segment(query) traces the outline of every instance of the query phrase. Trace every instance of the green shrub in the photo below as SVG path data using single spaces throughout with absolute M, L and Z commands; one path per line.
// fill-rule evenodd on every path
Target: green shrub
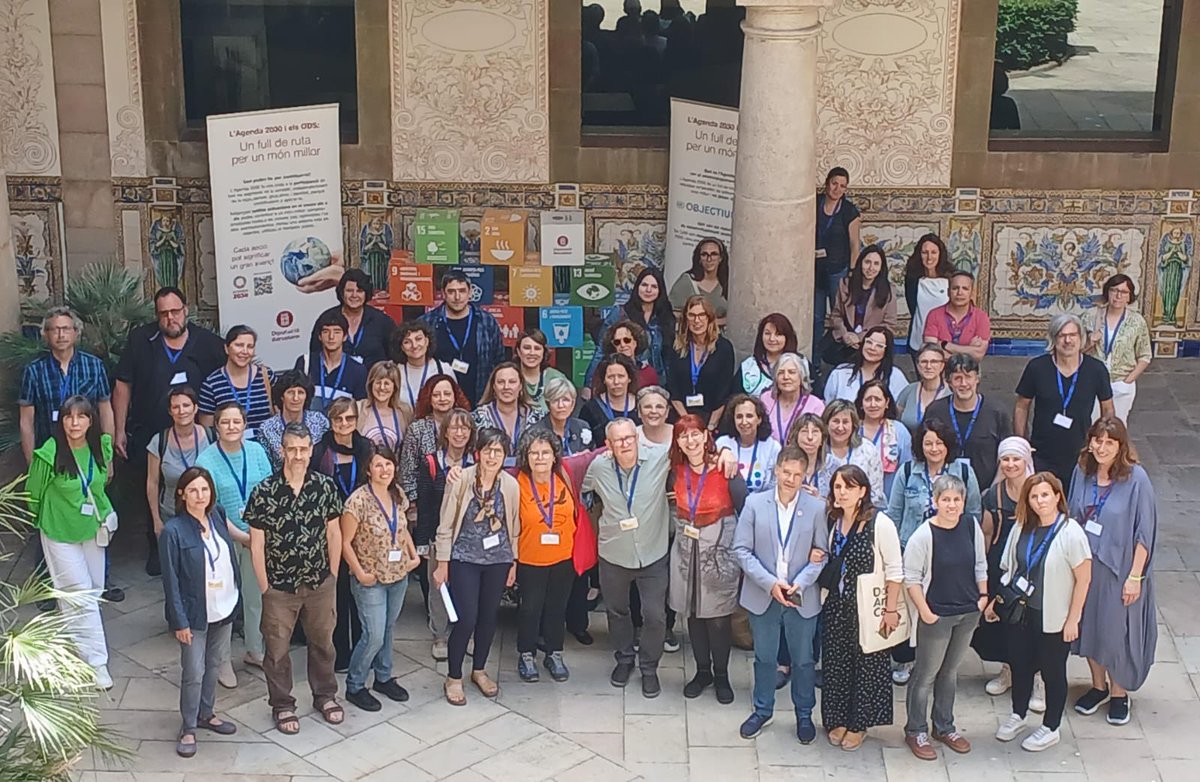
M 1072 54 L 1072 48 L 1068 43 L 1068 34 L 1074 30 L 1079 0 L 1000 0 L 997 23 L 996 57 L 1007 70 L 1023 70 L 1052 61 L 1062 62 Z

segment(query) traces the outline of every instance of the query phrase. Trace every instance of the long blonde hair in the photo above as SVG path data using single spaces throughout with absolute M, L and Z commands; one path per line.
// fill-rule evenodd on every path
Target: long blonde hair
M 676 352 L 682 354 L 689 349 L 691 337 L 688 321 L 688 313 L 691 308 L 698 305 L 702 307 L 708 319 L 708 326 L 705 336 L 705 344 L 700 346 L 711 351 L 715 346 L 719 336 L 716 313 L 712 303 L 704 295 L 694 295 L 687 298 L 681 317 L 677 319 L 674 345 Z

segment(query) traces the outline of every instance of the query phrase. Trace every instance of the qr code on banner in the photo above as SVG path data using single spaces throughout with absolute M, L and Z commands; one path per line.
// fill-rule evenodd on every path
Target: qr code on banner
M 257 296 L 269 295 L 273 294 L 273 276 L 269 275 L 254 276 L 253 280 L 254 290 L 254 295 Z

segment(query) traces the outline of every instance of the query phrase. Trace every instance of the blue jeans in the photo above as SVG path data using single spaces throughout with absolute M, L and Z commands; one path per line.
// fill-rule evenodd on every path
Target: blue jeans
M 180 644 L 181 670 L 180 693 L 180 709 L 182 720 L 180 735 L 187 734 L 195 735 L 198 720 L 210 721 L 214 716 L 215 694 L 219 670 L 223 662 L 229 658 L 232 627 L 232 620 L 219 625 L 211 625 L 204 631 L 193 630 L 191 644 Z
M 835 273 L 824 273 L 818 269 L 815 274 L 814 285 L 814 320 L 812 340 L 812 366 L 816 369 L 820 363 L 820 357 L 817 353 L 817 348 L 825 331 L 825 323 L 828 311 L 832 308 L 840 283 L 848 274 L 848 268 Z
M 754 683 L 752 700 L 755 713 L 766 717 L 773 713 L 775 700 L 775 676 L 781 627 L 792 655 L 791 695 L 798 717 L 811 717 L 815 704 L 815 678 L 814 639 L 817 629 L 817 618 L 804 618 L 795 609 L 786 609 L 773 600 L 764 613 L 760 615 L 749 613 L 749 620 L 754 646 Z
M 367 587 L 351 576 L 350 588 L 362 622 L 362 632 L 351 654 L 346 683 L 346 692 L 356 692 L 365 688 L 369 671 L 373 668 L 376 682 L 381 683 L 392 679 L 392 644 L 394 624 L 401 612 L 408 586 L 407 576 L 392 584 L 377 584 Z

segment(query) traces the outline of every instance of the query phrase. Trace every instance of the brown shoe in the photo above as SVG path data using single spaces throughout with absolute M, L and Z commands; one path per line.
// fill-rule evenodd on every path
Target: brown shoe
M 828 739 L 831 745 L 836 746 L 840 746 L 847 732 L 847 728 L 843 727 L 832 728 L 828 733 Z
M 471 681 L 482 694 L 488 698 L 496 698 L 499 692 L 499 686 L 483 671 L 474 671 L 471 675 Z
M 934 739 L 944 744 L 956 753 L 965 754 L 971 752 L 971 745 L 969 741 L 955 730 L 943 735 L 936 732 L 932 734 Z
M 861 747 L 865 739 L 866 732 L 854 732 L 846 731 L 840 745 L 841 749 L 848 751 L 856 751 Z
M 906 736 L 905 741 L 915 757 L 921 760 L 929 761 L 933 761 L 937 759 L 937 753 L 930 741 L 929 735 L 923 732 L 915 735 L 910 735 Z

